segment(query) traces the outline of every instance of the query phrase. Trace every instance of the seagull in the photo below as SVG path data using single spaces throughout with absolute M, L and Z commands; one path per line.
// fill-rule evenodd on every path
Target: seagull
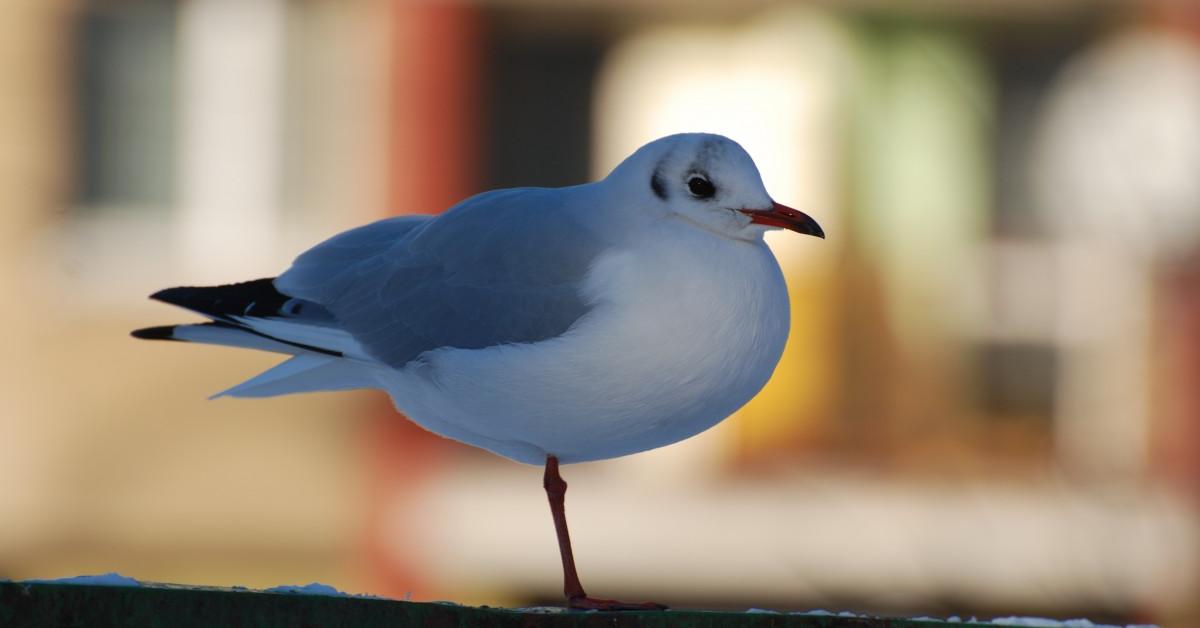
M 687 133 L 660 138 L 641 147 L 600 181 L 563 188 L 496 189 L 466 199 L 441 214 L 392 217 L 344 232 L 304 252 L 280 276 L 220 286 L 166 288 L 150 297 L 204 316 L 208 322 L 154 327 L 132 331 L 136 338 L 204 343 L 276 352 L 292 358 L 215 396 L 254 398 L 304 392 L 375 388 L 387 391 L 400 413 L 427 430 L 522 463 L 541 466 L 560 551 L 569 609 L 636 610 L 667 608 L 651 602 L 629 603 L 587 596 L 575 567 L 564 509 L 566 488 L 559 465 L 625 456 L 681 441 L 716 425 L 752 398 L 766 383 L 781 356 L 789 330 L 789 302 L 781 269 L 762 236 L 778 227 L 824 239 L 822 228 L 809 215 L 772 201 L 750 156 L 737 142 L 718 134 Z

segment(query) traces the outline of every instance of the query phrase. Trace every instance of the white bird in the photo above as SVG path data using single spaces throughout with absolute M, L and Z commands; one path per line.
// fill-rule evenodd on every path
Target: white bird
M 151 297 L 199 313 L 211 322 L 141 329 L 132 333 L 139 338 L 189 341 L 273 351 L 295 357 L 217 396 L 262 397 L 301 392 L 371 388 L 385 389 L 399 411 L 427 430 L 527 464 L 542 465 L 564 566 L 564 592 L 572 609 L 664 608 L 653 603 L 629 604 L 587 596 L 576 574 L 563 508 L 566 487 L 557 466 L 636 453 L 680 441 L 712 427 L 750 400 L 766 383 L 781 356 L 789 329 L 789 304 L 782 272 L 762 236 L 773 227 L 825 237 L 812 217 L 772 201 L 750 156 L 733 140 L 714 134 L 681 134 L 661 138 L 640 148 L 600 181 L 571 187 L 499 189 L 468 198 L 438 216 L 414 215 L 386 219 L 339 234 L 304 253 L 280 276 L 224 286 L 170 288 Z

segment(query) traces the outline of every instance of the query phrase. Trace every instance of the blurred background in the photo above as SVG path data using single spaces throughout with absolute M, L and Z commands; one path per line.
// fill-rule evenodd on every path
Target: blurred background
M 987 616 L 1025 614 L 1200 626 L 1200 9 L 1192 2 L 853 0 L 848 2 L 519 0 L 447 3 L 374 0 L 9 0 L 0 22 L 0 315 L 6 334 L 0 360 L 0 578 L 42 578 L 113 571 L 151 581 L 256 586 L 322 581 L 349 591 L 506 606 L 559 602 L 561 574 L 540 471 L 431 436 L 399 419 L 381 392 L 318 394 L 255 401 L 205 398 L 278 362 L 277 356 L 130 340 L 129 329 L 192 318 L 144 299 L 162 286 L 221 283 L 278 274 L 298 252 L 341 229 L 397 213 L 434 213 L 477 191 L 501 186 L 573 184 L 600 177 L 640 144 L 672 132 L 703 130 L 731 135 L 753 154 L 774 198 L 816 216 L 829 239 L 769 238 L 788 276 L 794 313 L 790 345 L 770 385 L 735 417 L 687 443 L 623 459 L 567 467 L 570 518 L 581 574 L 591 593 L 703 608 L 827 608 L 865 612 Z

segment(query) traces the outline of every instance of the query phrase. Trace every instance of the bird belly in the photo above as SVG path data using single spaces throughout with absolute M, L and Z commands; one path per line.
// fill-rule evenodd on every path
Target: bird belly
M 609 458 L 644 451 L 682 440 L 712 427 L 750 400 L 770 378 L 786 341 L 789 317 L 786 288 L 775 260 L 765 245 L 708 238 L 678 247 L 651 247 L 614 252 L 598 261 L 585 289 L 596 307 L 562 336 L 536 343 L 492 347 L 481 350 L 442 349 L 404 370 L 388 387 L 399 408 L 428 429 L 526 463 L 539 464 L 550 454 L 566 463 Z

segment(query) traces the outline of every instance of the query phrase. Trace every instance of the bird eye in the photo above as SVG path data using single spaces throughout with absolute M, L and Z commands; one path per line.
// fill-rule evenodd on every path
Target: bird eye
M 706 178 L 699 175 L 693 175 L 687 183 L 690 193 L 697 198 L 711 198 L 716 193 L 715 186 Z

